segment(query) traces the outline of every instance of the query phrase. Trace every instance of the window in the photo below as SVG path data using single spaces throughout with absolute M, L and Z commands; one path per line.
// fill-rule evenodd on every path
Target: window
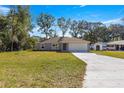
M 53 46 L 56 46 L 56 44 L 53 44 Z
M 46 45 L 42 44 L 41 48 L 45 48 L 45 46 Z
M 53 44 L 53 47 L 57 47 L 57 44 Z

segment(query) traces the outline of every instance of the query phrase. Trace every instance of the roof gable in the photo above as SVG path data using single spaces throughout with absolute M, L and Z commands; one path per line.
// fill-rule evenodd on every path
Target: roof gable
M 40 43 L 91 43 L 88 41 L 84 40 L 72 37 L 56 37 L 54 38 L 53 38 L 46 40 Z
M 119 40 L 121 41 L 115 41 L 107 43 L 108 45 L 112 45 L 115 44 L 116 46 L 116 44 L 120 45 L 124 45 L 124 40 Z

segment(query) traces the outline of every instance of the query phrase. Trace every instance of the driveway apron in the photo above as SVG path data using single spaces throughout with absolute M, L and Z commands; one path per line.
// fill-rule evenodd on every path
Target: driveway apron
M 124 59 L 116 58 L 107 56 L 99 55 L 92 53 L 71 53 L 80 59 L 86 62 L 87 64 L 86 70 L 86 74 L 84 78 L 83 85 L 83 87 L 88 88 L 115 88 L 113 87 L 118 88 L 124 88 Z

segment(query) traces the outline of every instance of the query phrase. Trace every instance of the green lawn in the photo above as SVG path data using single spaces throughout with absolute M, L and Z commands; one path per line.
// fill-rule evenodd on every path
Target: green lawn
M 124 58 L 124 51 L 90 51 L 97 54 L 99 54 L 109 56 L 120 58 Z
M 72 55 L 71 53 L 50 52 L 35 51 L 22 51 L 18 52 L 8 52 L 0 53 L 0 87 L 40 87 L 44 88 L 49 87 L 82 87 L 83 76 L 85 72 L 85 70 L 86 64 Z

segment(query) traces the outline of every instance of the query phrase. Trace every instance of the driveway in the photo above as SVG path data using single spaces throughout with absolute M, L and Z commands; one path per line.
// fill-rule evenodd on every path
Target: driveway
M 71 53 L 80 59 L 86 62 L 87 64 L 86 74 L 84 78 L 85 80 L 83 82 L 83 87 L 92 88 L 115 88 L 113 87 L 118 88 L 124 88 L 124 59 L 121 59 L 107 56 L 97 55 L 93 53 Z

